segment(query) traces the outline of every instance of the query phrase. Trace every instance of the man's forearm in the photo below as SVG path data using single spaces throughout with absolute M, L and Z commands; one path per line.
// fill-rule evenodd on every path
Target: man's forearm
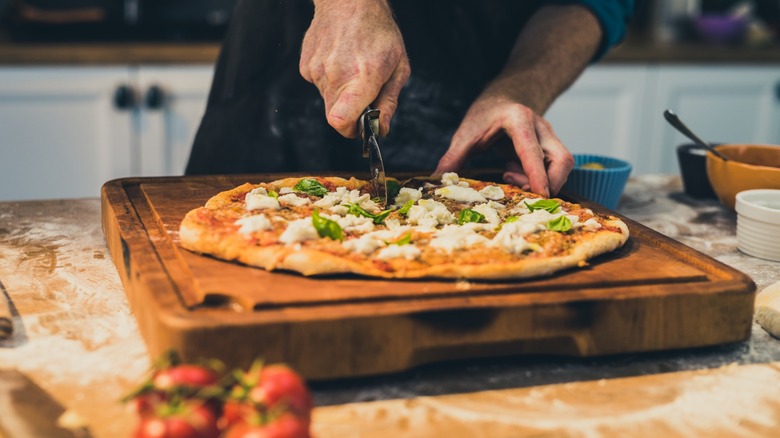
M 602 38 L 602 30 L 595 16 L 587 9 L 578 5 L 544 6 L 529 20 L 517 40 L 505 67 L 499 75 L 485 90 L 485 95 L 501 94 L 525 105 L 539 114 L 543 114 L 558 96 L 570 86 L 585 68 L 596 52 Z

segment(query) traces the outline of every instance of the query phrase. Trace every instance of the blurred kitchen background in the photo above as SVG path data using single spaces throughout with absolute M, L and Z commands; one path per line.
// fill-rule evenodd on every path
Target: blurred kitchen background
M 120 176 L 181 175 L 207 98 L 213 67 L 235 0 L 0 0 L 0 200 L 82 197 L 96 197 L 103 182 Z M 633 162 L 635 174 L 678 172 L 674 146 L 688 142 L 662 120 L 663 109 L 672 108 L 697 134 L 712 142 L 780 144 L 780 0 L 639 0 L 627 41 L 586 72 L 546 115 L 571 151 L 612 155 Z

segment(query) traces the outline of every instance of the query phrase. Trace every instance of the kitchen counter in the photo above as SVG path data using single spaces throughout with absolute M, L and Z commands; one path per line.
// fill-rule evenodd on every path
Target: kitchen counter
M 136 43 L 132 42 L 114 43 L 15 43 L 0 38 L 0 65 L 116 65 L 139 64 L 213 64 L 217 58 L 221 45 L 216 42 L 172 43 Z M 600 62 L 607 64 L 644 63 L 695 64 L 780 64 L 780 44 L 757 47 L 705 45 L 693 43 L 659 44 L 631 40 L 613 50 Z
M 413 426 L 417 434 L 434 435 L 453 430 L 483 430 L 484 436 L 521 435 L 591 436 L 641 431 L 647 436 L 660 434 L 703 435 L 714 430 L 732 435 L 759 434 L 780 427 L 780 342 L 754 324 L 750 340 L 741 343 L 693 350 L 596 358 L 511 357 L 462 361 L 426 366 L 397 375 L 316 384 L 313 389 L 319 406 L 313 427 L 318 436 L 398 436 Z M 10 339 L 0 340 L 0 369 L 21 371 L 89 427 L 90 434 L 97 437 L 128 436 L 135 419 L 117 400 L 140 380 L 151 363 L 104 241 L 100 223 L 100 202 L 96 199 L 0 202 L 0 293 L 10 296 L 16 332 Z M 761 289 L 780 280 L 780 263 L 750 257 L 736 251 L 735 216 L 713 201 L 696 201 L 682 194 L 679 177 L 652 175 L 631 179 L 618 211 L 748 274 Z M 11 417 L 4 414 L 25 396 L 0 385 L 0 435 Z M 515 416 L 508 407 L 536 414 Z

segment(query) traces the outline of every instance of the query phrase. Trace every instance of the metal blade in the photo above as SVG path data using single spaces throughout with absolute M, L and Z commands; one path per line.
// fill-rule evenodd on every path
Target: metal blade
M 370 107 L 364 111 L 359 124 L 363 140 L 363 157 L 369 159 L 369 169 L 371 177 L 372 189 L 372 197 L 377 198 L 382 208 L 386 207 L 388 201 L 387 196 L 387 189 L 384 166 L 380 150 L 377 139 L 379 132 L 379 111 Z

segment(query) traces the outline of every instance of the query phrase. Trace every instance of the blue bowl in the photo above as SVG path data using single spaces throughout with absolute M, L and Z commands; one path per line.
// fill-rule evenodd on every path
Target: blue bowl
M 604 156 L 585 154 L 574 154 L 575 166 L 562 190 L 562 191 L 602 205 L 610 209 L 616 209 L 632 169 L 631 163 L 620 159 Z M 582 168 L 581 166 L 588 163 L 598 163 L 605 169 L 598 169 Z

